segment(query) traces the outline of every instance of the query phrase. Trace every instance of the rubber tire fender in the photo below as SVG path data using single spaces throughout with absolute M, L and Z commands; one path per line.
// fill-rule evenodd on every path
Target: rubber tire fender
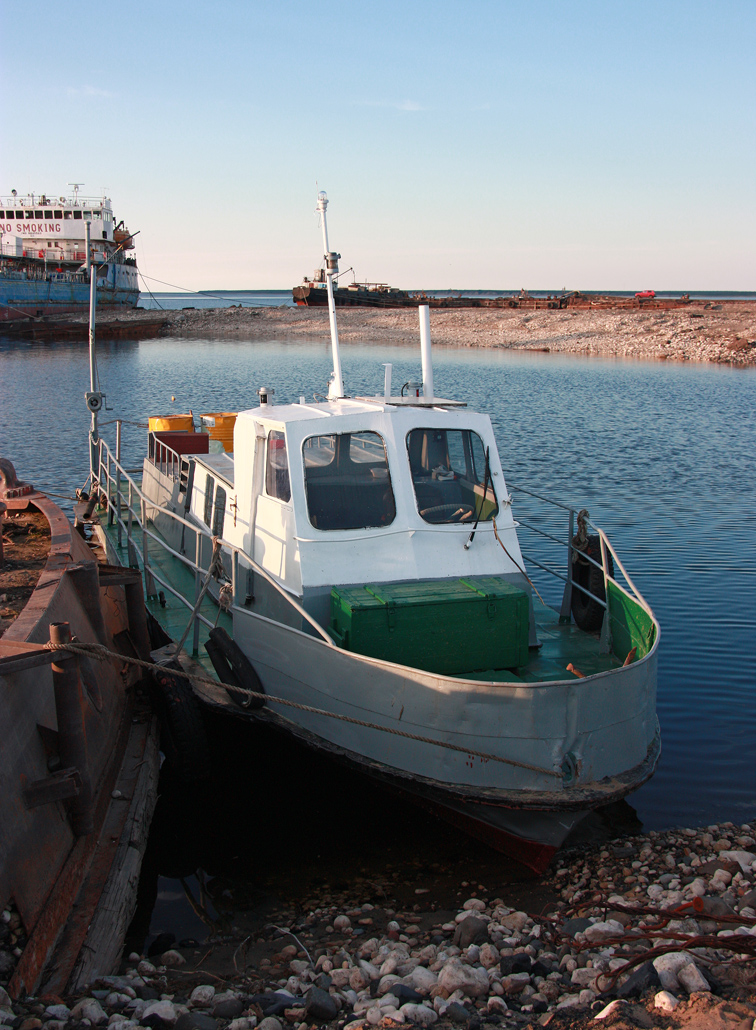
M 182 669 L 173 658 L 168 665 L 155 672 L 154 676 L 161 727 L 161 746 L 170 768 L 181 781 L 189 783 L 198 782 L 208 778 L 211 770 L 210 750 L 199 702 L 190 684 L 182 677 L 175 676 L 171 672 Z
M 571 609 L 574 620 L 577 626 L 587 632 L 595 632 L 601 629 L 605 608 L 580 590 L 573 587 L 571 598 Z M 604 576 L 601 569 L 590 563 L 581 561 L 578 555 L 573 552 L 572 581 L 584 588 L 601 600 L 605 600 Z M 598 535 L 590 535 L 584 553 L 595 561 L 601 563 L 601 547 Z M 607 571 L 610 577 L 614 575 L 614 568 L 611 555 L 607 548 L 606 552 L 607 564 Z
M 265 690 L 253 665 L 238 645 L 222 627 L 215 627 L 210 632 L 205 648 L 219 678 L 224 685 L 231 700 L 242 708 L 253 710 L 262 708 L 266 703 L 264 699 L 252 697 L 241 691 L 245 689 L 264 695 Z

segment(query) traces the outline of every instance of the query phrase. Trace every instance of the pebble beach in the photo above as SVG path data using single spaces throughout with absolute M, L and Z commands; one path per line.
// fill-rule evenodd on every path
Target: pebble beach
M 72 998 L 45 996 L 13 1001 L 0 989 L 0 1020 L 14 1030 L 71 1030 L 106 1025 L 116 1030 L 288 1030 L 420 1027 L 455 1028 L 600 1028 L 671 1027 L 689 1030 L 753 1030 L 756 1006 L 756 824 L 723 823 L 700 829 L 685 828 L 624 838 L 559 855 L 542 880 L 508 887 L 466 880 L 439 888 L 442 868 L 410 881 L 355 882 L 345 889 L 325 884 L 298 901 L 249 920 L 235 907 L 233 925 L 217 926 L 205 943 L 156 940 L 147 955 L 130 953 L 119 974 L 100 978 Z M 0 924 L 0 977 L 5 983 L 20 941 L 18 916 L 8 907 Z
M 756 303 L 745 301 L 713 303 L 695 302 L 683 308 L 659 309 L 532 310 L 486 309 L 431 309 L 431 330 L 434 346 L 477 347 L 648 361 L 703 362 L 752 367 L 756 364 Z M 323 308 L 285 307 L 255 308 L 232 307 L 220 308 L 136 311 L 118 317 L 137 323 L 166 319 L 160 335 L 270 340 L 281 337 L 317 340 L 329 340 L 328 311 Z M 418 320 L 416 309 L 347 308 L 338 308 L 339 338 L 344 342 L 417 346 Z

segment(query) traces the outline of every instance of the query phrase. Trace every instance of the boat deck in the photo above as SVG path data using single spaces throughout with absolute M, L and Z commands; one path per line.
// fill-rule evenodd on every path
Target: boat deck
M 583 632 L 573 622 L 560 622 L 559 613 L 533 597 L 538 640 L 541 645 L 538 649 L 531 648 L 528 665 L 514 670 L 487 670 L 472 674 L 468 678 L 480 681 L 536 683 L 567 680 L 573 675 L 566 668 L 570 663 L 585 676 L 617 668 L 623 664 L 612 654 L 600 654 L 599 635 Z
M 584 632 L 571 622 L 560 622 L 558 612 L 534 598 L 537 637 L 541 645 L 538 649 L 531 648 L 528 665 L 514 670 L 487 670 L 471 673 L 467 678 L 481 682 L 528 683 L 568 680 L 572 674 L 566 669 L 569 663 L 585 675 L 611 670 L 623 664 L 612 654 L 601 654 L 598 635 Z M 174 642 L 182 637 L 190 617 L 190 608 L 162 586 L 159 580 L 170 582 L 185 597 L 194 597 L 196 588 L 194 573 L 178 560 L 152 543 L 149 552 L 149 561 L 155 580 L 156 596 L 149 596 L 145 587 L 147 607 Z M 211 624 L 221 626 L 232 635 L 232 618 L 206 594 L 199 611 Z M 201 623 L 198 652 L 192 652 L 193 637 L 191 632 L 185 644 L 185 650 L 198 660 L 210 675 L 215 678 L 213 667 L 203 645 L 208 638 L 209 628 Z M 113 554 L 121 564 L 128 566 L 129 560 L 124 533 L 122 546 L 118 547 L 115 526 L 104 527 Z
M 150 541 L 148 559 L 155 583 L 156 595 L 149 596 L 146 582 L 145 595 L 146 606 L 173 641 L 181 640 L 190 619 L 191 610 L 186 604 L 161 585 L 160 580 L 169 582 L 182 595 L 190 598 L 195 596 L 195 573 L 176 558 Z M 232 632 L 232 620 L 230 614 L 223 612 L 207 593 L 200 604 L 200 614 L 214 625 L 222 626 L 231 636 Z M 193 652 L 193 635 L 191 630 L 183 648 L 194 657 L 213 678 L 218 678 L 203 645 L 208 638 L 209 628 L 201 622 L 200 627 L 198 652 Z M 122 546 L 118 546 L 116 526 L 106 525 L 104 520 L 102 526 L 105 531 L 109 545 L 118 563 L 129 566 L 129 557 L 124 532 Z M 157 536 L 161 536 L 151 524 L 150 529 Z

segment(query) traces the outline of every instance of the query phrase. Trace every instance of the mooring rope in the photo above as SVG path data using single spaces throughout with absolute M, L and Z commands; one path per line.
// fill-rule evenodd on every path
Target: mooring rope
M 562 780 L 562 773 L 504 757 L 382 725 L 331 712 L 239 686 L 228 686 L 232 691 L 245 694 L 253 699 L 279 704 L 302 711 L 342 721 L 365 728 L 377 730 L 415 741 L 429 744 L 483 759 L 498 762 Z M 192 682 L 217 688 L 220 684 L 217 680 L 176 669 L 166 670 L 163 665 L 110 651 L 104 644 L 73 641 L 62 644 L 56 644 L 50 641 L 43 646 L 48 651 L 67 651 L 75 654 L 79 653 L 101 660 L 111 659 L 130 664 L 155 672 L 169 672 Z

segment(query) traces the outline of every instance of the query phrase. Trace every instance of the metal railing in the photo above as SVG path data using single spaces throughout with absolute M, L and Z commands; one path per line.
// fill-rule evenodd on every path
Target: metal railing
M 101 505 L 107 508 L 107 524 L 116 529 L 119 550 L 126 544 L 129 566 L 143 569 L 146 597 L 158 597 L 156 583 L 188 609 L 193 620 L 192 653 L 195 657 L 199 651 L 200 625 L 212 629 L 216 623 L 202 614 L 197 606 L 208 569 L 208 563 L 203 563 L 203 553 L 211 554 L 214 537 L 208 528 L 164 509 L 159 511 L 193 535 L 193 559 L 171 547 L 159 533 L 149 527 L 151 520 L 148 512 L 157 510 L 156 502 L 146 496 L 130 471 L 126 469 L 104 440 L 99 439 L 95 447 L 96 465 L 92 470 L 92 490 L 99 495 Z M 224 541 L 223 548 L 230 558 L 230 582 L 233 608 L 243 608 L 239 603 L 240 563 L 261 577 L 285 599 L 295 613 L 307 622 L 322 640 L 331 646 L 335 646 L 328 634 L 299 603 L 264 569 L 239 547 Z M 180 563 L 194 575 L 194 599 L 187 598 L 158 570 L 149 557 L 152 547 L 158 547 L 166 555 Z M 120 454 L 120 431 L 116 450 Z M 174 451 L 175 459 L 182 457 Z
M 604 531 L 586 516 L 585 523 L 599 538 L 600 561 L 596 560 L 574 544 L 576 527 L 579 510 L 509 482 L 510 489 L 534 498 L 553 509 L 564 511 L 567 516 L 567 535 L 565 539 L 517 516 L 517 525 L 543 540 L 551 542 L 559 547 L 562 556 L 547 562 L 534 554 L 522 550 L 523 560 L 565 583 L 560 609 L 560 620 L 569 620 L 571 611 L 572 591 L 576 589 L 606 610 L 609 606 L 606 599 L 608 592 L 607 586 L 610 581 L 619 589 L 637 603 L 654 619 L 653 613 L 647 602 L 636 588 Z M 599 597 L 573 578 L 574 559 L 578 556 L 583 563 L 591 564 L 601 572 L 604 582 L 604 598 Z M 615 566 L 621 573 L 630 592 L 609 571 L 609 554 Z M 564 572 L 559 571 L 559 565 L 563 562 Z

